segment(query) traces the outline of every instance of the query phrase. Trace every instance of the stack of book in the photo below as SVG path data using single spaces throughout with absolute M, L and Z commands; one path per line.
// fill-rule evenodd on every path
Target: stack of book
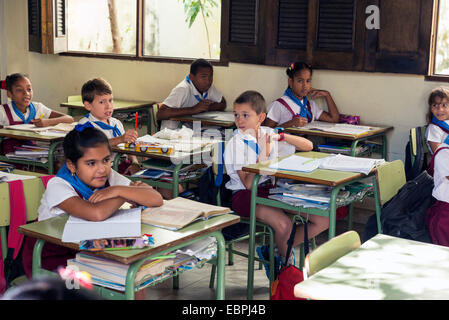
M 14 159 L 27 160 L 38 161 L 44 163 L 48 161 L 49 146 L 25 145 L 15 147 L 15 151 L 5 155 L 10 159 Z
M 133 177 L 146 178 L 154 180 L 158 179 L 162 181 L 173 181 L 173 173 L 176 165 L 170 162 L 162 160 L 155 159 L 151 159 L 142 162 L 142 165 L 145 169 L 137 172 L 131 176 Z M 179 181 L 182 182 L 189 179 L 194 178 L 201 176 L 201 165 L 195 164 L 184 164 L 179 171 Z
M 346 145 L 330 143 L 328 144 L 322 144 L 318 145 L 318 147 L 321 152 L 330 153 L 349 155 L 351 154 L 351 147 L 347 145 Z M 368 151 L 370 148 L 370 146 L 365 144 L 363 145 L 356 146 L 355 155 L 359 155 L 363 153 Z

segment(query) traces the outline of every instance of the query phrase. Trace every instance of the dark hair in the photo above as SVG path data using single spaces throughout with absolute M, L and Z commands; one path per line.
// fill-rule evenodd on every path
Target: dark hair
M 211 63 L 208 61 L 204 59 L 200 58 L 201 59 L 198 59 L 193 62 L 192 63 L 190 67 L 190 73 L 194 75 L 197 73 L 199 68 L 210 68 L 213 72 L 213 67 Z
M 96 292 L 82 287 L 75 289 L 68 289 L 65 281 L 54 277 L 42 277 L 44 278 L 35 279 L 8 290 L 2 298 L 2 300 L 100 300 L 101 298 Z
M 63 143 L 63 147 L 65 158 L 69 160 L 74 164 L 83 156 L 86 149 L 95 147 L 101 144 L 106 144 L 110 152 L 111 150 L 107 136 L 100 130 L 92 127 L 88 127 L 81 131 L 78 131 L 75 129 L 69 132 L 65 137 Z
M 5 81 L 6 83 L 6 90 L 12 92 L 12 89 L 15 83 L 20 80 L 20 79 L 25 78 L 29 79 L 29 76 L 27 74 L 21 73 L 15 73 L 6 77 Z
M 299 61 L 297 62 L 292 62 L 286 70 L 286 74 L 287 74 L 289 78 L 293 79 L 295 74 L 300 71 L 306 69 L 304 70 L 309 70 L 311 75 L 313 71 L 311 65 L 304 62 Z
M 433 115 L 431 111 L 432 105 L 435 101 L 435 98 L 438 97 L 441 99 L 445 98 L 449 101 L 449 88 L 445 87 L 438 87 L 434 89 L 433 89 L 430 94 L 428 98 L 428 111 L 426 117 L 427 122 L 430 123 L 432 122 Z
M 238 96 L 234 102 L 234 104 L 239 104 L 248 103 L 251 107 L 258 115 L 262 113 L 262 112 L 266 112 L 266 105 L 264 97 L 259 93 L 260 92 L 250 90 L 244 92 Z
M 86 101 L 90 103 L 94 100 L 96 94 L 97 95 L 112 94 L 112 88 L 110 84 L 105 80 L 101 78 L 96 78 L 91 80 L 90 80 L 83 84 L 81 91 L 82 101 Z

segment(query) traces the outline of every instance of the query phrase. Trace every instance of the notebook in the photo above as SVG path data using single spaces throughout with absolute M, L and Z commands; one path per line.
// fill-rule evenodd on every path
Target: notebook
M 172 230 L 178 230 L 198 219 L 207 219 L 212 216 L 233 212 L 228 208 L 203 203 L 180 197 L 177 198 L 169 200 L 164 200 L 164 204 L 160 207 L 148 208 L 142 211 L 142 223 L 144 223 Z
M 311 172 L 319 167 L 320 163 L 321 163 L 322 159 L 308 158 L 296 155 L 292 155 L 280 161 L 269 165 L 269 169 L 284 170 L 302 172 Z

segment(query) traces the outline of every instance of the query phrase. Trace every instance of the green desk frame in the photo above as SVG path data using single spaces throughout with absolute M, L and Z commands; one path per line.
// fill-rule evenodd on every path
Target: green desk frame
M 318 169 L 310 173 L 306 173 L 269 169 L 268 166 L 272 163 L 279 161 L 279 159 L 269 161 L 248 166 L 242 168 L 243 171 L 255 173 L 256 174 L 252 183 L 250 215 L 249 243 L 248 254 L 249 252 L 248 265 L 247 292 L 247 299 L 252 300 L 253 296 L 254 274 L 254 269 L 249 267 L 254 264 L 255 258 L 255 249 L 256 213 L 256 205 L 260 204 L 303 213 L 329 217 L 329 240 L 335 236 L 336 222 L 336 212 L 337 206 L 336 201 L 339 191 L 349 184 L 371 177 L 373 181 L 378 232 L 381 233 L 380 215 L 381 211 L 379 200 L 379 194 L 377 181 L 374 170 L 367 176 L 357 173 L 328 170 Z M 316 208 L 306 208 L 287 204 L 283 202 L 271 199 L 262 198 L 257 196 L 257 187 L 262 173 L 280 178 L 292 179 L 300 182 L 321 184 L 333 187 L 331 194 L 329 210 L 323 210 Z M 297 154 L 306 157 L 320 158 L 328 156 L 328 154 L 319 152 L 301 152 Z M 273 270 L 270 270 L 270 284 L 273 277 Z M 350 214 L 352 211 L 352 205 L 350 205 Z M 270 260 L 274 258 L 270 255 Z
M 25 131 L 6 129 L 0 129 L 0 143 L 6 138 L 10 138 L 22 140 L 26 141 L 27 140 L 37 141 L 48 142 L 50 143 L 47 163 L 43 163 L 30 160 L 10 159 L 4 155 L 0 155 L 0 161 L 11 163 L 17 163 L 22 164 L 31 165 L 35 167 L 41 167 L 47 169 L 49 175 L 52 175 L 54 170 L 54 154 L 55 150 L 63 141 L 64 137 L 46 136 L 36 133 L 29 131 Z
M 134 299 L 134 294 L 136 290 L 134 283 L 137 272 L 142 265 L 146 261 L 193 243 L 209 236 L 215 237 L 217 241 L 217 257 L 210 260 L 217 264 L 217 300 L 225 300 L 225 241 L 220 229 L 239 222 L 240 218 L 232 214 L 226 214 L 211 218 L 205 221 L 198 221 L 189 225 L 178 231 L 173 231 L 142 224 L 142 234 L 147 233 L 153 234 L 156 242 L 154 247 L 146 249 L 142 249 L 118 251 L 85 252 L 97 256 L 99 256 L 123 263 L 130 264 L 126 278 L 125 292 L 123 293 L 99 286 L 94 286 L 96 291 L 105 298 L 112 299 L 123 299 L 130 300 Z M 80 250 L 78 244 L 74 243 L 65 243 L 61 242 L 62 233 L 66 222 L 68 218 L 68 214 L 63 214 L 54 218 L 25 225 L 19 227 L 19 232 L 29 236 L 37 238 L 33 252 L 33 258 L 32 271 L 33 277 L 44 275 L 55 276 L 55 273 L 42 268 L 41 263 L 41 257 L 43 248 L 46 241 L 76 250 Z M 179 274 L 175 272 L 171 277 L 175 277 Z M 156 284 L 150 283 L 146 287 Z
M 119 99 L 114 99 L 114 113 L 127 113 L 144 112 L 147 116 L 147 133 L 151 135 L 152 113 L 152 105 L 156 102 L 152 101 L 135 101 Z M 61 103 L 60 106 L 68 108 L 68 115 L 74 116 L 75 115 L 83 115 L 87 113 L 87 111 L 85 108 L 80 96 L 71 97 L 70 102 Z

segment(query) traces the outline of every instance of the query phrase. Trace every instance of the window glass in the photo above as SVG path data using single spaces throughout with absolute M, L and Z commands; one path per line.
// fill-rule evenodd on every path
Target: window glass
M 435 60 L 435 68 L 434 73 L 437 74 L 449 75 L 449 8 L 447 0 L 442 0 L 439 4 L 438 30 L 436 45 Z

